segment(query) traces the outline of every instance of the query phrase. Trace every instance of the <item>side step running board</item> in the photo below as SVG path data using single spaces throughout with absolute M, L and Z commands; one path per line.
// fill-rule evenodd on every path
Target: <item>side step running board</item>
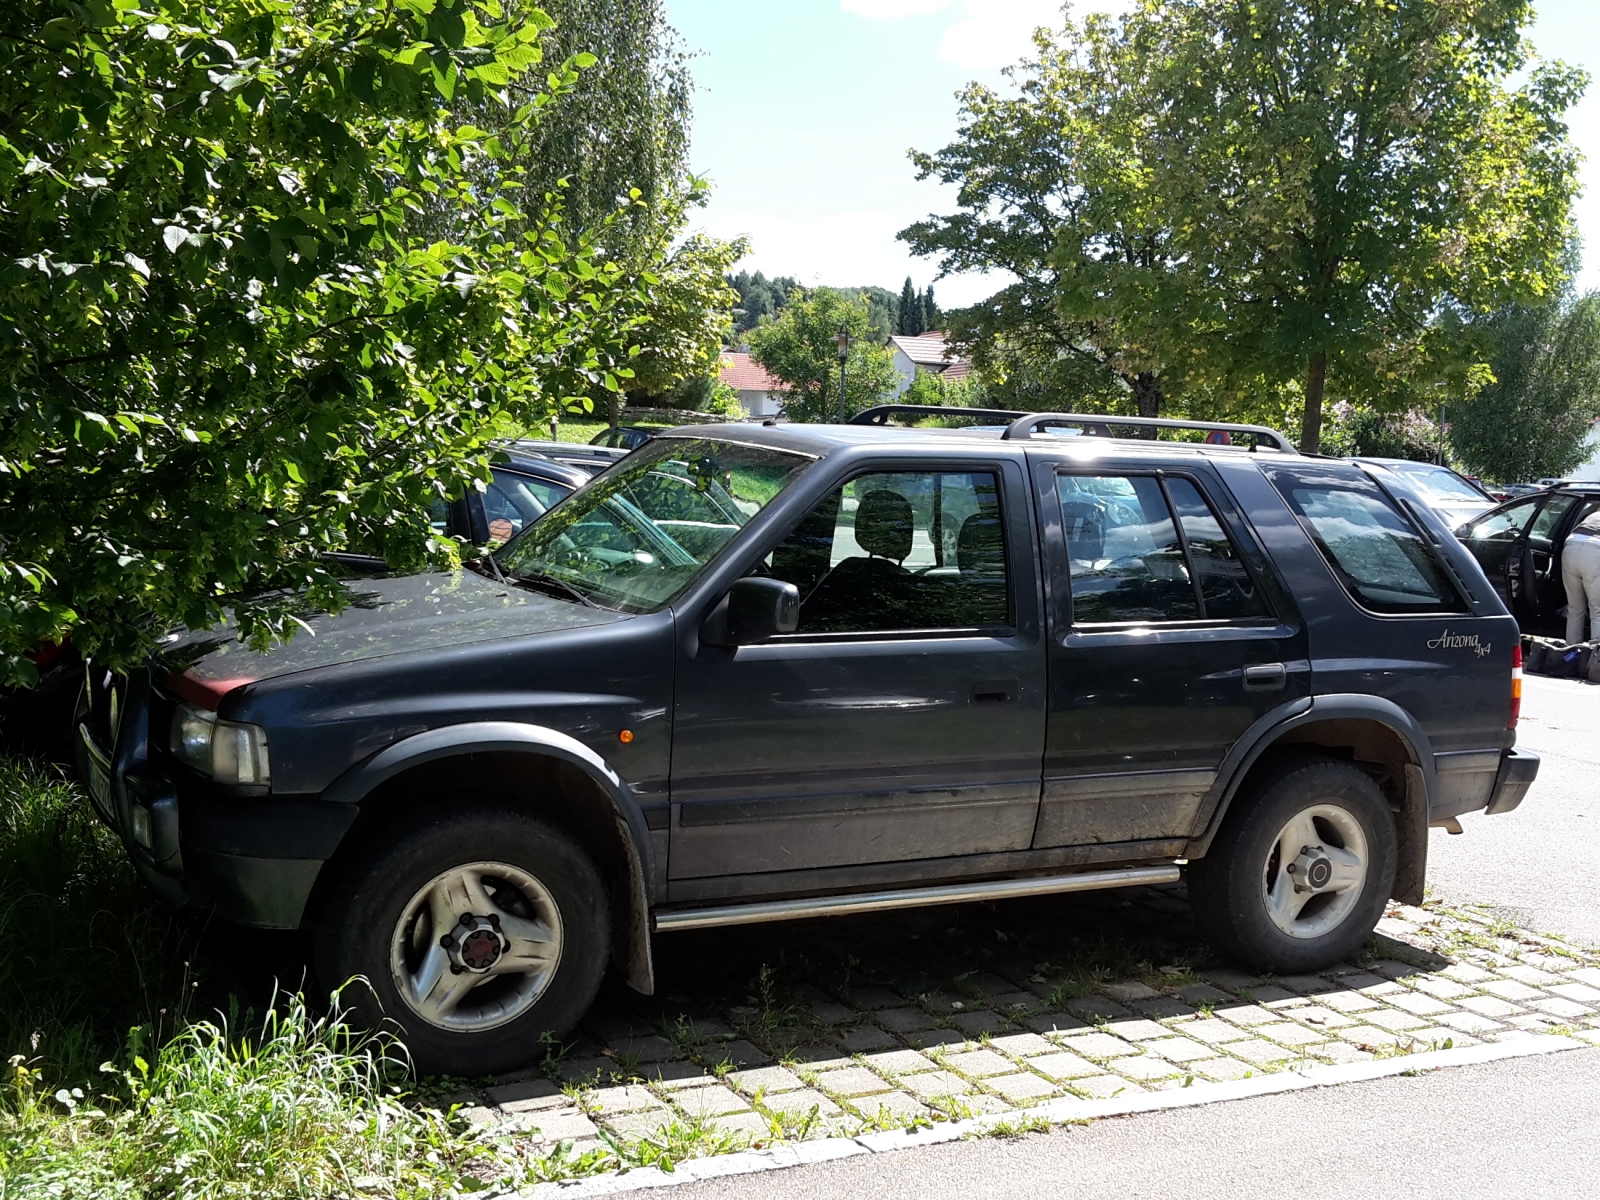
M 932 887 L 849 894 L 659 912 L 654 915 L 655 928 L 661 932 L 758 923 L 1007 898 L 1104 889 L 1126 886 L 1177 882 L 1182 874 L 1176 865 L 1155 866 L 1086 872 L 1057 876 L 999 880 Z

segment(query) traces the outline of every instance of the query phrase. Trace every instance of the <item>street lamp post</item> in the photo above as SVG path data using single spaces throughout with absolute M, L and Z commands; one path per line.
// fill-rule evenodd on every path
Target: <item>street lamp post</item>
M 840 367 L 840 423 L 846 423 L 847 419 L 846 368 L 851 342 L 851 338 L 847 330 L 841 326 L 836 338 L 838 360 Z

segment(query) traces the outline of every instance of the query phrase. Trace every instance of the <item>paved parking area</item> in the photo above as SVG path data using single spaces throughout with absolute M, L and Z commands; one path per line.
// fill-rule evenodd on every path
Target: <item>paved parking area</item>
M 657 939 L 658 996 L 646 1000 L 611 982 L 581 1029 L 534 1068 L 453 1094 L 465 1118 L 534 1158 L 554 1154 L 551 1171 L 601 1140 L 660 1136 L 664 1128 L 719 1131 L 709 1150 L 861 1132 L 1015 1110 L 1058 1097 L 1105 1098 L 1149 1089 L 1190 1088 L 1321 1063 L 1343 1063 L 1560 1030 L 1600 1044 L 1600 956 L 1548 936 L 1522 931 L 1483 910 L 1393 907 L 1361 957 L 1315 977 L 1259 977 L 1217 964 L 1191 926 L 1184 889 L 1175 886 L 663 936 Z

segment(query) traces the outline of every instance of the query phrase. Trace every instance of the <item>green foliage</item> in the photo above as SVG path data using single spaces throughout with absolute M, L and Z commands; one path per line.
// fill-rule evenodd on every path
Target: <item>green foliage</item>
M 451 561 L 456 549 L 435 539 L 425 517 L 429 502 L 487 478 L 483 447 L 498 423 L 530 424 L 627 374 L 619 271 L 564 235 L 560 210 L 523 190 L 515 163 L 541 114 L 574 85 L 581 59 L 555 67 L 545 88 L 525 88 L 547 18 L 501 21 L 499 0 L 328 0 L 309 6 L 270 0 L 151 0 L 151 4 L 18 0 L 0 12 L 0 246 L 0 520 L 0 676 L 32 677 L 23 653 L 43 639 L 67 637 L 113 667 L 136 661 L 166 625 L 214 626 L 229 608 L 254 644 L 288 633 L 305 607 L 338 608 L 346 594 L 320 556 L 343 546 L 379 552 L 402 568 Z M 464 99 L 511 114 L 495 136 L 452 120 L 448 105 Z M 446 241 L 423 236 L 429 207 L 480 211 Z
M 0 1037 L 0 1059 L 24 1053 L 52 1079 L 70 1085 L 90 1082 L 132 1025 L 169 1033 L 175 1028 L 186 987 L 184 962 L 193 946 L 193 937 L 172 911 L 163 908 L 137 878 L 116 835 L 96 819 L 81 791 L 52 770 L 0 757 Z
M 918 336 L 927 328 L 923 319 L 922 299 L 908 276 L 904 282 L 899 299 L 895 333 L 905 336 Z
M 1331 421 L 1323 428 L 1322 451 L 1333 456 L 1360 456 L 1410 459 L 1425 462 L 1437 462 L 1439 429 L 1436 419 L 1421 411 L 1383 412 L 1342 401 L 1332 406 Z
M 791 295 L 805 292 L 793 277 L 779 277 L 769 280 L 758 270 L 753 276 L 742 270 L 728 281 L 739 297 L 735 312 L 734 334 L 739 335 L 776 316 L 787 303 Z
M 832 289 L 819 289 L 807 296 L 792 295 L 776 321 L 749 331 L 750 357 L 783 384 L 783 411 L 792 421 L 835 422 L 884 400 L 892 393 L 898 378 L 891 353 L 875 341 L 869 306 L 864 298 L 852 301 Z M 851 335 L 842 414 L 836 336 L 842 328 Z
M 1144 414 L 1175 398 L 1193 415 L 1242 415 L 1300 387 L 1305 447 L 1318 448 L 1323 390 L 1383 407 L 1408 408 L 1441 384 L 1451 397 L 1467 396 L 1481 376 L 1462 328 L 1472 315 L 1553 292 L 1560 283 L 1577 162 L 1562 117 L 1582 91 L 1583 75 L 1558 64 L 1532 63 L 1519 33 L 1531 15 L 1527 0 L 1332 1 L 1145 0 L 1121 23 L 1093 16 L 1038 39 L 1038 58 L 1014 68 L 1015 96 L 975 86 L 964 91 L 958 139 L 939 153 L 913 155 L 921 174 L 959 187 L 957 213 L 912 225 L 901 236 L 948 271 L 1004 270 L 1019 281 L 956 317 L 955 332 L 993 383 L 1014 372 L 1045 381 L 1071 361 L 1087 393 L 1105 396 L 1118 381 Z
M 919 370 L 908 390 L 898 399 L 907 404 L 934 405 L 957 407 L 987 407 L 991 402 L 981 379 L 970 374 L 958 379 L 948 379 L 945 374 L 926 370 Z
M 1166 101 L 1148 139 L 1152 190 L 1171 214 L 1186 318 L 1182 335 L 1210 377 L 1225 383 L 1242 375 L 1304 380 L 1303 449 L 1318 449 L 1324 384 L 1346 398 L 1380 400 L 1440 383 L 1459 396 L 1472 386 L 1471 343 L 1435 317 L 1442 312 L 1485 313 L 1509 302 L 1553 295 L 1561 285 L 1578 161 L 1561 118 L 1583 92 L 1584 74 L 1558 64 L 1532 63 L 1521 33 L 1533 14 L 1527 0 L 1404 0 L 1380 5 L 1357 0 L 1267 0 L 1249 5 L 1191 0 L 1171 5 L 1146 4 L 1128 25 L 1128 38 L 1145 68 L 1140 87 Z
M 633 361 L 634 379 L 626 386 L 629 403 L 648 404 L 689 382 L 715 373 L 722 348 L 732 332 L 732 309 L 739 295 L 727 282 L 727 271 L 748 249 L 744 240 L 722 241 L 696 233 L 671 250 L 659 264 L 652 264 L 642 280 L 634 335 L 640 351 Z
M 1592 293 L 1569 305 L 1556 303 L 1508 308 L 1482 324 L 1489 343 L 1494 381 L 1450 408 L 1449 441 L 1464 465 L 1478 475 L 1501 482 L 1517 482 L 1565 475 L 1584 460 L 1594 420 L 1600 416 L 1600 293 Z
M 12 1059 L 0 1109 L 0 1174 L 8 1194 L 83 1197 L 181 1196 L 189 1200 L 264 1200 L 349 1195 L 356 1187 L 397 1197 L 431 1197 L 462 1183 L 479 1186 L 469 1169 L 494 1168 L 497 1154 L 453 1133 L 439 1113 L 404 1105 L 394 1081 L 404 1077 L 403 1049 L 386 1036 L 355 1034 L 338 1017 L 315 1018 L 299 997 L 290 997 L 254 1031 L 240 1035 L 209 1021 L 191 1025 L 146 1060 L 135 1043 L 126 1068 L 106 1076 L 102 1091 L 63 1088 L 50 1095 L 50 1083 L 20 1056 Z
M 525 173 L 527 189 L 537 196 L 560 189 L 569 225 L 599 238 L 611 256 L 639 263 L 648 262 L 662 250 L 661 230 L 683 199 L 688 172 L 693 90 L 688 54 L 668 22 L 663 0 L 538 0 L 515 0 L 507 5 L 512 25 L 542 9 L 555 23 L 541 38 L 546 54 L 557 62 L 585 54 L 595 60 L 522 145 L 514 161 Z M 640 203 L 628 204 L 635 191 Z
M 859 287 L 821 287 L 812 290 L 830 292 L 846 303 L 863 302 L 867 305 L 868 329 L 867 336 L 880 344 L 885 343 L 896 330 L 899 299 L 892 291 L 876 286 Z
M 1139 158 L 1136 140 L 1148 122 L 1134 64 L 1118 28 L 1097 15 L 1037 41 L 1038 57 L 1008 70 L 1014 94 L 975 84 L 963 90 L 957 140 L 936 153 L 912 153 L 919 175 L 957 187 L 958 212 L 913 224 L 899 234 L 916 254 L 937 258 L 942 273 L 996 272 L 1016 279 L 981 304 L 949 314 L 949 332 L 995 389 L 1013 391 L 1020 407 L 1060 407 L 1052 398 L 1066 396 L 1125 411 L 1130 398 L 1141 415 L 1157 415 L 1171 387 L 1165 380 L 1168 366 L 1150 328 L 1165 322 L 1174 298 L 1163 290 L 1171 268 L 1171 231 Z

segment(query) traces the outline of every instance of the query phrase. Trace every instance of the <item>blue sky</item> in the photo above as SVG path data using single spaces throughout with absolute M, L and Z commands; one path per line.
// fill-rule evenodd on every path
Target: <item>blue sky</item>
M 933 280 L 932 263 L 911 258 L 893 234 L 930 211 L 950 211 L 951 194 L 933 183 L 917 183 L 906 149 L 934 150 L 949 142 L 956 128 L 958 89 L 971 80 L 1002 86 L 1001 68 L 1026 54 L 1032 27 L 1056 22 L 1059 0 L 668 0 L 669 17 L 693 52 L 698 87 L 692 165 L 712 179 L 716 192 L 697 223 L 718 237 L 749 236 L 753 246 L 746 268 L 796 276 L 803 283 L 897 287 L 909 272 L 920 288 Z M 1582 65 L 1595 77 L 1585 101 L 1570 115 L 1571 136 L 1588 157 L 1577 221 L 1590 246 L 1579 282 L 1584 289 L 1600 287 L 1600 0 L 1541 0 L 1532 38 L 1540 54 Z M 970 303 L 992 291 L 992 280 L 955 278 L 936 283 L 937 296 L 947 307 Z M 1115 9 L 1118 0 L 1099 0 L 1075 9 Z

